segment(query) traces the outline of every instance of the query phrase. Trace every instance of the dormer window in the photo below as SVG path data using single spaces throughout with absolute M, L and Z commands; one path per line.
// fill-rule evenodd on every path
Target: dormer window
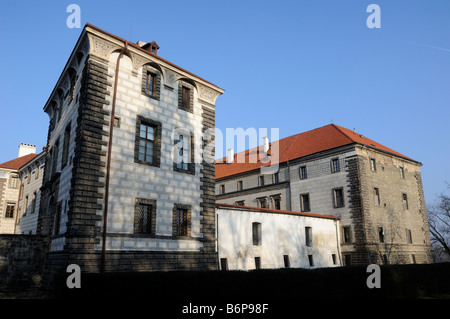
M 151 53 L 155 55 L 157 55 L 157 51 L 159 48 L 159 47 L 155 41 L 151 41 L 153 42 L 147 43 L 141 46 L 142 48 Z

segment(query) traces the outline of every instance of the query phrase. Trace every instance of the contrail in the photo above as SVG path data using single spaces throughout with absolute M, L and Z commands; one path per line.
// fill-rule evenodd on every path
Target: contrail
M 448 49 L 440 47 L 433 46 L 421 43 L 417 43 L 417 44 L 427 47 L 440 50 L 450 52 L 450 49 Z

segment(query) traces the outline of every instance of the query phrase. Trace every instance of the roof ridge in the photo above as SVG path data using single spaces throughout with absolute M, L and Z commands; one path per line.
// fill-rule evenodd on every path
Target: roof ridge
M 335 124 L 331 124 L 331 126 L 335 128 L 337 130 L 347 138 L 353 142 L 357 142 L 349 136 L 344 132 L 343 133 L 343 129 L 342 131 L 339 126 Z

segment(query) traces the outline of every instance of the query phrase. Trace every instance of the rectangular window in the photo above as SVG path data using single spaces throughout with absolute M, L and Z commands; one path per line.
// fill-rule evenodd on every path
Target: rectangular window
M 279 210 L 281 209 L 281 198 L 278 196 L 274 197 L 273 198 L 274 209 Z
M 237 184 L 237 190 L 239 191 L 243 190 L 243 181 L 238 181 Z
M 413 243 L 412 238 L 412 234 L 410 229 L 406 229 L 406 234 L 407 242 L 408 244 L 412 244 Z
M 178 236 L 188 236 L 188 211 L 187 209 L 177 208 L 176 211 L 176 218 L 175 216 L 176 222 L 176 230 L 175 235 Z
M 283 255 L 284 265 L 285 268 L 290 268 L 290 264 L 289 255 Z
M 408 204 L 407 194 L 405 193 L 403 193 L 402 196 L 403 208 L 406 210 L 408 210 L 409 207 Z
M 139 204 L 138 208 L 137 225 L 137 233 L 144 234 L 151 234 L 152 232 L 152 205 L 146 204 Z
M 156 75 L 152 73 L 148 72 L 147 71 L 146 83 L 145 87 L 145 91 L 147 95 L 154 96 L 156 92 Z
M 70 139 L 70 132 L 71 128 L 70 123 L 66 128 L 65 130 L 63 142 L 62 159 L 61 166 L 63 169 L 66 165 L 68 160 L 69 147 Z
M 245 201 L 243 200 L 239 201 L 237 201 L 236 200 L 235 205 L 241 206 L 245 206 Z
M 335 264 L 336 266 L 337 262 L 336 254 L 332 254 L 332 260 L 334 266 Z
M 332 173 L 335 173 L 340 171 L 340 168 L 339 159 L 332 159 L 331 162 L 331 169 Z
M 260 269 L 261 267 L 261 259 L 262 258 L 258 257 L 253 258 L 255 259 L 255 269 Z
M 379 227 L 378 229 L 378 233 L 379 241 L 380 243 L 384 243 L 385 241 L 385 233 L 383 227 Z
M 191 93 L 189 88 L 183 86 L 182 89 L 182 96 L 181 107 L 186 110 L 190 110 L 190 97 Z
M 351 243 L 351 226 L 344 226 L 343 229 L 343 239 L 344 243 Z
M 334 206 L 335 208 L 344 207 L 344 200 L 343 189 L 341 188 L 337 188 L 339 189 L 334 189 L 333 193 L 334 195 Z
M 261 223 L 255 222 L 253 222 L 252 225 L 252 233 L 253 245 L 257 245 L 257 246 L 261 245 L 262 239 L 261 227 Z
M 370 166 L 372 171 L 376 171 L 376 160 L 374 158 L 370 158 Z
M 225 185 L 223 184 L 221 185 L 220 186 L 220 194 L 225 194 Z
M 312 268 L 314 265 L 313 255 L 308 255 L 308 258 L 309 264 Z
M 177 144 L 178 148 L 177 157 L 177 161 L 176 165 L 177 169 L 187 171 L 188 169 L 188 164 L 190 163 L 189 156 L 190 150 L 189 143 L 190 145 L 189 137 L 186 137 L 182 135 L 179 135 Z
M 15 204 L 13 203 L 7 203 L 6 208 L 5 218 L 14 218 L 15 206 Z
M 15 175 L 13 175 L 10 177 L 10 181 L 9 186 L 11 188 L 17 188 L 19 184 L 19 176 Z
M 260 197 L 262 198 L 257 198 L 258 206 L 260 208 L 267 208 L 267 198 L 265 197 Z
M 114 117 L 114 119 L 113 126 L 119 128 L 120 128 L 121 118 L 119 117 Z
M 155 135 L 155 127 L 151 125 L 144 123 L 140 123 L 139 140 L 139 150 L 138 159 L 143 162 L 152 163 L 154 162 L 154 157 Z
M 31 214 L 35 213 L 36 205 L 36 192 L 34 192 L 32 196 L 31 207 Z
M 305 243 L 307 247 L 312 247 L 313 243 L 312 232 L 312 227 L 305 227 Z
M 259 176 L 259 184 L 260 188 L 262 186 L 264 186 L 264 176 Z
M 309 212 L 310 210 L 310 205 L 309 194 L 302 194 L 300 195 L 301 207 L 301 211 L 304 212 Z
M 52 175 L 53 177 L 57 170 L 58 159 L 59 153 L 59 138 L 58 138 L 54 145 L 52 153 L 52 163 L 51 168 L 52 166 L 52 171 L 51 177 Z M 31 178 L 31 175 L 29 175 L 29 178 Z
M 25 198 L 24 214 L 23 215 L 25 216 L 27 212 L 28 208 L 29 199 L 28 194 Z
M 400 167 L 399 169 L 400 173 L 400 176 L 403 180 L 405 178 L 404 171 L 404 167 Z
M 378 188 L 374 188 L 374 199 L 375 205 L 379 206 L 380 204 L 380 197 L 379 190 Z
M 39 162 L 38 164 L 35 171 L 35 179 L 38 179 L 40 171 L 40 169 Z
M 220 258 L 221 271 L 222 270 L 228 270 L 227 258 Z
M 279 183 L 279 173 L 277 172 L 273 174 L 273 183 Z
M 301 168 L 300 166 L 300 179 L 307 179 L 307 171 L 306 166 L 302 166 Z

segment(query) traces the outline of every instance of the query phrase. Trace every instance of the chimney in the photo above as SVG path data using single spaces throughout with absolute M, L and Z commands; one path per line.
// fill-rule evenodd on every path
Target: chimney
M 231 149 L 228 149 L 227 158 L 227 163 L 232 163 L 234 159 L 234 151 L 231 147 Z
M 267 153 L 268 152 L 270 147 L 269 144 L 269 139 L 267 136 L 263 138 L 264 142 L 264 153 Z
M 30 154 L 35 154 L 36 152 L 36 146 L 34 145 L 21 143 L 19 147 L 19 150 L 18 157 L 21 157 Z

